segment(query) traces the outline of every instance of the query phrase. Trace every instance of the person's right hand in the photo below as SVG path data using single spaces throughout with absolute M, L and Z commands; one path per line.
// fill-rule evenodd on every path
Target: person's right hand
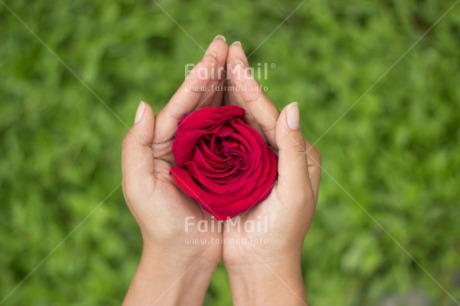
M 122 153 L 123 190 L 127 205 L 140 227 L 144 245 L 141 262 L 124 304 L 136 305 L 173 304 L 201 305 L 213 270 L 222 257 L 222 233 L 215 231 L 204 232 L 197 227 L 199 223 L 211 224 L 216 221 L 192 199 L 179 188 L 170 174 L 170 168 L 174 163 L 172 148 L 179 120 L 185 115 L 200 108 L 208 106 L 220 106 L 222 102 L 222 93 L 214 90 L 221 81 L 216 70 L 224 68 L 228 47 L 223 38 L 217 37 L 209 46 L 204 57 L 194 68 L 166 106 L 154 117 L 152 108 L 143 101 L 139 106 L 134 124 L 124 139 Z
M 240 44 L 231 44 L 226 64 L 231 68 L 230 85 L 235 89 L 228 92 L 227 103 L 234 104 L 245 108 L 247 121 L 257 129 L 278 154 L 278 180 L 268 198 L 251 210 L 239 217 L 240 226 L 235 219 L 227 226 L 230 230 L 224 232 L 224 243 L 223 258 L 230 276 L 235 304 L 259 304 L 270 305 L 306 303 L 300 267 L 303 242 L 312 221 L 317 201 L 320 177 L 320 152 L 302 136 L 299 121 L 299 111 L 297 103 L 291 103 L 279 114 L 276 108 L 261 90 L 259 84 L 248 72 L 248 61 Z M 246 231 L 244 224 L 248 222 L 255 224 L 255 230 Z M 252 294 L 246 289 L 249 285 L 253 290 Z M 289 288 L 283 288 L 283 283 Z

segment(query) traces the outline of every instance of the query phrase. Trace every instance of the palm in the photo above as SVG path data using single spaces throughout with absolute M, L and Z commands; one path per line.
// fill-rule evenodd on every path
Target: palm
M 171 167 L 174 163 L 172 152 L 172 146 L 179 121 L 183 116 L 200 108 L 208 106 L 220 106 L 222 102 L 222 93 L 216 90 L 220 80 L 214 70 L 221 69 L 224 65 L 227 54 L 227 44 L 221 40 L 215 40 L 209 47 L 205 56 L 195 67 L 164 108 L 155 117 L 152 108 L 145 103 L 140 105 L 145 109 L 142 113 L 142 120 L 138 120 L 125 138 L 123 149 L 123 189 L 127 203 L 133 215 L 140 226 L 144 239 L 176 249 L 185 249 L 191 255 L 217 262 L 222 258 L 221 233 L 200 231 L 198 225 L 200 221 L 208 223 L 212 221 L 211 215 L 206 212 L 192 199 L 179 188 L 170 174 Z M 208 72 L 205 79 L 195 72 L 201 68 Z M 191 223 L 187 226 L 186 221 L 191 219 Z M 208 90 L 201 90 L 204 86 Z
M 155 117 L 150 106 L 144 102 L 139 105 L 133 126 L 124 141 L 122 158 L 123 190 L 129 208 L 140 226 L 146 250 L 175 257 L 173 263 L 185 263 L 187 270 L 199 260 L 208 261 L 203 267 L 213 269 L 223 256 L 226 264 L 252 263 L 285 260 L 280 254 L 294 253 L 300 254 L 303 239 L 313 216 L 319 184 L 319 153 L 314 151 L 316 166 L 311 166 L 305 153 L 308 143 L 301 135 L 298 122 L 299 114 L 297 103 L 291 103 L 280 113 L 259 88 L 259 84 L 250 76 L 241 77 L 248 63 L 241 44 L 232 44 L 229 48 L 223 39 L 213 41 L 203 58 L 164 108 Z M 211 227 L 215 219 L 179 188 L 170 173 L 174 160 L 172 149 L 179 121 L 186 115 L 200 108 L 208 106 L 220 106 L 224 104 L 236 105 L 245 109 L 246 122 L 257 130 L 274 150 L 279 150 L 278 169 L 278 181 L 267 199 L 251 210 L 226 223 L 223 233 Z M 224 93 L 216 88 L 222 80 L 209 77 L 226 65 L 233 70 L 225 85 L 234 87 Z M 193 72 L 205 68 L 208 77 L 202 78 Z M 293 160 L 300 161 L 295 170 L 287 167 Z M 244 226 L 248 223 L 257 224 L 250 230 Z M 236 229 L 235 220 L 240 222 L 240 227 Z M 197 243 L 187 243 L 187 240 L 197 240 Z M 194 221 L 190 226 L 187 222 L 190 218 Z M 200 226 L 205 223 L 207 230 Z
M 174 225 L 175 224 L 180 225 L 178 229 L 178 233 L 182 233 L 184 228 L 177 220 L 183 220 L 189 216 L 193 216 L 196 222 L 200 220 L 210 220 L 211 216 L 206 212 L 191 198 L 180 189 L 174 181 L 173 177 L 170 174 L 170 170 L 172 163 L 160 158 L 154 158 L 154 165 L 155 181 L 154 186 L 154 196 L 152 200 L 156 206 L 161 206 L 165 210 L 165 214 L 162 214 L 162 217 L 170 218 Z M 168 203 L 168 205 L 163 205 L 163 203 Z M 153 155 L 155 156 L 155 151 L 153 151 Z M 155 207 L 157 210 L 159 207 Z

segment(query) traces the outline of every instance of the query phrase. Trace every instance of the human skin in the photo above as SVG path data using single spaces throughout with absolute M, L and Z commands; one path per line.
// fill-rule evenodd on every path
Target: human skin
M 234 222 L 224 230 L 224 241 L 240 241 L 240 243 L 224 244 L 223 251 L 223 259 L 230 278 L 234 305 L 307 305 L 301 269 L 301 255 L 303 242 L 312 221 L 317 201 L 320 178 L 320 167 L 321 159 L 319 151 L 303 137 L 300 128 L 298 103 L 288 104 L 280 114 L 277 109 L 260 88 L 257 82 L 248 71 L 249 64 L 240 43 L 234 43 L 229 47 L 227 63 L 231 68 L 229 84 L 236 89 L 228 92 L 227 103 L 238 105 L 246 109 L 247 121 L 258 130 L 278 153 L 278 180 L 269 197 L 253 209 L 240 216 L 240 226 Z M 246 222 L 263 223 L 263 230 L 245 230 Z
M 203 58 L 196 66 L 165 107 L 154 117 L 152 108 L 146 102 L 141 102 L 136 113 L 135 122 L 123 141 L 122 156 L 123 191 L 128 207 L 139 225 L 143 240 L 143 251 L 139 266 L 124 301 L 124 305 L 201 305 L 213 271 L 222 258 L 222 232 L 201 232 L 197 226 L 199 220 L 208 223 L 213 222 L 210 214 L 204 211 L 176 185 L 169 172 L 173 161 L 172 146 L 178 122 L 182 116 L 202 107 L 220 105 L 223 95 L 217 92 L 197 90 L 203 86 L 211 87 L 219 84 L 218 73 L 208 73 L 209 78 L 202 78 L 196 72 L 202 69 L 209 72 L 224 66 L 227 55 L 228 47 L 224 40 L 216 39 L 209 46 Z M 205 239 L 206 243 L 194 244 L 187 244 L 185 239 Z M 194 222 L 185 229 L 186 218 L 193 217 Z
M 241 44 L 235 43 L 229 47 L 221 37 L 216 37 L 207 50 L 204 56 L 165 107 L 155 117 L 150 106 L 144 102 L 139 105 L 134 124 L 124 139 L 122 156 L 123 190 L 127 204 L 140 228 L 143 240 L 143 251 L 139 266 L 124 301 L 124 305 L 201 305 L 213 271 L 218 263 L 223 260 L 228 271 L 235 305 L 306 305 L 306 299 L 300 264 L 302 244 L 313 218 L 318 192 L 320 173 L 320 156 L 318 150 L 303 138 L 300 129 L 298 104 L 292 102 L 280 113 L 260 89 L 257 83 L 247 71 L 248 63 Z M 178 121 L 186 114 L 205 106 L 219 106 L 225 104 L 234 104 L 246 109 L 246 121 L 257 129 L 278 154 L 278 182 L 267 199 L 253 209 L 236 218 L 243 224 L 249 221 L 266 220 L 267 226 L 261 231 L 239 231 L 233 223 L 228 222 L 223 231 L 201 231 L 196 226 L 199 220 L 207 223 L 216 222 L 198 204 L 179 189 L 169 174 L 170 168 L 174 161 L 171 150 Z M 203 68 L 209 72 L 223 67 L 227 64 L 231 72 L 226 85 L 239 89 L 225 92 L 212 90 L 225 81 L 216 73 L 207 73 L 205 78 L 193 72 Z M 229 241 L 266 241 L 266 244 L 240 243 L 225 244 Z M 203 239 L 207 243 L 193 244 L 185 243 L 186 239 Z M 191 90 L 206 85 L 210 90 Z M 192 216 L 196 222 L 185 221 Z

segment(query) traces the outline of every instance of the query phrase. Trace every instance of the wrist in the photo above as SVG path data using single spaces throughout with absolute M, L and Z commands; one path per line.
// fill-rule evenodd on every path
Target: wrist
M 219 246 L 211 245 L 207 246 L 207 248 L 194 248 L 184 245 L 185 246 L 170 247 L 166 248 L 145 244 L 144 245 L 141 257 L 141 263 L 145 262 L 159 267 L 161 271 L 174 275 L 187 273 L 185 271 L 191 271 L 198 270 L 205 274 L 211 274 L 217 265 L 219 260 L 210 259 L 207 255 L 213 252 L 216 247 Z
M 202 305 L 203 300 L 216 264 L 205 259 L 204 256 L 191 257 L 170 249 L 166 250 L 148 245 L 144 245 L 144 247 L 139 265 L 123 305 Z
M 299 273 L 301 273 L 301 256 L 294 253 L 285 253 L 285 255 L 274 258 L 266 258 L 262 257 L 257 260 L 253 258 L 239 261 L 231 261 L 233 262 L 225 261 L 224 263 L 230 277 L 232 276 L 239 277 L 245 277 L 249 276 L 256 280 L 259 278 L 263 280 L 267 275 L 273 275 L 273 272 L 279 271 L 280 273 L 284 273 L 288 271 Z
M 226 267 L 238 266 L 240 265 L 249 266 L 252 264 L 257 264 L 263 261 L 266 263 L 271 262 L 282 262 L 287 260 L 288 258 L 291 262 L 300 263 L 303 244 L 292 244 L 288 245 L 286 244 L 280 245 L 271 240 L 262 241 L 264 244 L 253 243 L 249 241 L 242 242 L 231 245 L 224 244 L 223 253 L 223 259 Z
M 292 305 L 307 305 L 300 258 L 297 254 L 291 254 L 281 259 L 273 261 L 268 261 L 237 263 L 225 263 L 229 276 L 232 292 L 234 299 L 234 305 L 244 305 L 248 304 L 255 305 L 279 305 L 283 304 Z
M 155 257 L 159 259 L 164 258 L 173 261 L 178 268 L 188 267 L 191 264 L 197 261 L 203 264 L 207 263 L 206 268 L 213 270 L 218 263 L 222 260 L 222 235 L 210 235 L 207 233 L 188 233 L 185 231 L 176 233 L 174 237 L 170 234 L 158 237 L 153 237 L 147 233 L 142 232 L 143 248 L 143 256 Z

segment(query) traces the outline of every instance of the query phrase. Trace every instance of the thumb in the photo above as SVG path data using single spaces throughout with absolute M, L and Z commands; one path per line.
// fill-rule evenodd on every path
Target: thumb
M 122 148 L 122 165 L 123 187 L 128 194 L 132 192 L 138 192 L 143 191 L 146 183 L 152 183 L 153 179 L 154 161 L 152 151 L 152 147 L 154 131 L 154 116 L 152 108 L 146 102 L 142 101 L 139 105 L 136 113 L 135 120 L 133 125 L 124 138 Z
M 278 147 L 278 187 L 280 193 L 287 196 L 299 195 L 303 195 L 305 190 L 309 190 L 310 183 L 308 173 L 308 164 L 306 150 L 306 141 L 301 132 L 300 127 L 298 102 L 292 102 L 283 109 L 277 121 L 276 128 L 276 140 Z

